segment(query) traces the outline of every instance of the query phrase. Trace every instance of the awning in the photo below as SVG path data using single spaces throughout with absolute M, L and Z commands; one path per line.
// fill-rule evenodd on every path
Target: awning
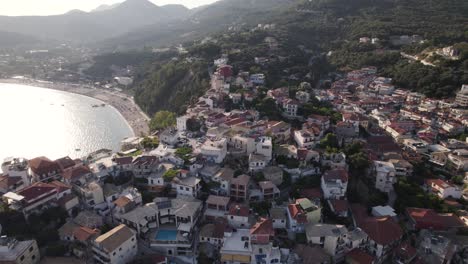
M 180 225 L 179 223 L 178 230 L 178 231 L 189 232 L 191 231 L 191 224 L 189 223 L 181 223 Z

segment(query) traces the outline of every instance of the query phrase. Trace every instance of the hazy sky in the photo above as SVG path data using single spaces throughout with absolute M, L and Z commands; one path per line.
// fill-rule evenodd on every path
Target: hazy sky
M 121 2 L 124 0 L 0 0 L 0 15 L 18 16 L 27 15 L 44 15 L 61 14 L 73 9 L 79 9 L 85 11 L 89 11 L 103 4 L 111 4 Z M 172 4 L 182 4 L 190 8 L 215 2 L 218 0 L 150 0 L 157 5 Z

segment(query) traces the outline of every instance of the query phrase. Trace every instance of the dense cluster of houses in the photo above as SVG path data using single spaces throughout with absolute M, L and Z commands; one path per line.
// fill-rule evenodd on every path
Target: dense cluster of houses
M 78 257 L 91 259 L 97 263 L 127 263 L 146 252 L 162 263 L 172 260 L 182 263 L 196 263 L 200 253 L 227 264 L 250 263 L 381 263 L 392 260 L 396 263 L 409 263 L 413 261 L 440 260 L 432 263 L 448 263 L 458 244 L 433 231 L 444 232 L 468 226 L 468 213 L 461 211 L 457 214 L 440 214 L 431 209 L 409 208 L 399 215 L 387 204 L 369 209 L 347 200 L 351 176 L 346 155 L 342 152 L 325 151 L 319 147 L 321 140 L 332 132 L 341 146 L 357 141 L 362 142 L 372 163 L 367 175 L 376 190 L 391 195 L 398 179 L 413 176 L 413 160 L 422 159 L 442 172 L 465 176 L 468 169 L 468 142 L 448 138 L 463 132 L 467 125 L 468 112 L 462 102 L 466 89 L 464 85 L 456 102 L 429 99 L 420 94 L 397 89 L 388 78 L 378 77 L 376 68 L 366 68 L 349 73 L 326 90 L 314 90 L 305 82 L 292 98 L 289 88 L 270 89 L 266 96 L 273 99 L 285 119 L 276 121 L 261 119 L 258 110 L 245 110 L 243 105 L 259 96 L 257 87 L 265 85 L 266 75 L 240 71 L 236 76 L 226 57 L 214 61 L 217 70 L 211 75 L 211 88 L 176 121 L 176 125 L 159 132 L 160 145 L 136 157 L 123 155 L 132 150 L 142 148 L 140 139 L 127 139 L 124 143 L 124 153 L 117 154 L 107 150 L 100 150 L 81 159 L 64 158 L 53 160 L 43 157 L 31 159 L 13 158 L 3 161 L 0 191 L 3 203 L 27 217 L 51 207 L 61 207 L 69 213 L 69 219 L 59 230 L 60 240 L 73 244 L 73 254 Z M 450 181 L 440 178 L 426 180 L 425 190 L 447 200 L 467 199 L 467 191 Z M 343 118 L 333 125 L 330 116 L 317 115 L 301 116 L 299 109 L 313 98 L 330 102 Z M 300 199 L 290 197 L 290 184 L 305 178 L 318 178 L 320 183 L 316 188 L 300 188 Z M 416 243 L 411 243 L 405 235 L 405 230 L 421 230 Z M 337 224 L 324 216 L 325 209 L 338 219 L 350 219 L 348 225 Z M 21 247 L 20 243 L 1 238 L 0 247 Z M 224 110 L 227 97 L 236 106 L 230 113 Z M 231 93 L 231 86 L 243 87 L 243 92 Z M 301 121 L 301 128 L 293 127 L 288 120 Z M 281 159 L 296 161 L 291 166 L 277 161 Z M 103 225 L 115 227 L 107 232 L 101 232 Z M 265 204 L 269 205 L 265 212 L 258 211 Z M 186 155 L 180 155 L 180 149 L 189 150 Z M 298 241 L 290 245 L 284 241 Z M 4 254 L 0 249 L 0 263 Z

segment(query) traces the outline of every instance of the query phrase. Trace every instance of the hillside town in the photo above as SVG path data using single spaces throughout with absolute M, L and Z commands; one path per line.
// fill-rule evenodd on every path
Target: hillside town
M 235 72 L 227 57 L 223 55 L 214 61 L 210 88 L 170 126 L 147 137 L 127 138 L 122 143 L 122 151 L 99 150 L 80 159 L 39 157 L 28 160 L 20 157 L 8 158 L 2 164 L 0 181 L 1 211 L 12 219 L 2 232 L 22 234 L 0 237 L 0 263 L 39 263 L 42 254 L 78 260 L 82 263 L 221 263 L 226 264 L 253 263 L 348 263 L 353 264 L 406 263 L 467 263 L 468 255 L 468 187 L 468 141 L 466 130 L 468 123 L 468 85 L 462 86 L 455 100 L 437 100 L 396 87 L 390 78 L 378 75 L 375 66 L 351 71 L 328 83 L 328 89 L 317 88 L 304 81 L 299 87 L 267 88 L 265 73 Z M 40 236 L 21 233 L 21 223 L 37 227 Z M 267 58 L 255 58 L 255 64 L 269 63 Z M 55 220 L 47 215 L 59 215 Z M 322 107 L 311 108 L 311 103 Z M 274 47 L 274 39 L 268 42 Z

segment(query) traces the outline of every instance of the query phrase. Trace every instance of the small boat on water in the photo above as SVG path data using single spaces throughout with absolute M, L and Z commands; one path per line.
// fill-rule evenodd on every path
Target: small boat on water
M 92 105 L 93 108 L 95 108 L 99 107 L 99 105 Z
M 78 148 L 76 148 L 76 149 L 74 150 L 78 152 L 82 150 Z
M 103 107 L 105 107 L 107 105 L 103 103 L 103 104 L 100 105 Z

